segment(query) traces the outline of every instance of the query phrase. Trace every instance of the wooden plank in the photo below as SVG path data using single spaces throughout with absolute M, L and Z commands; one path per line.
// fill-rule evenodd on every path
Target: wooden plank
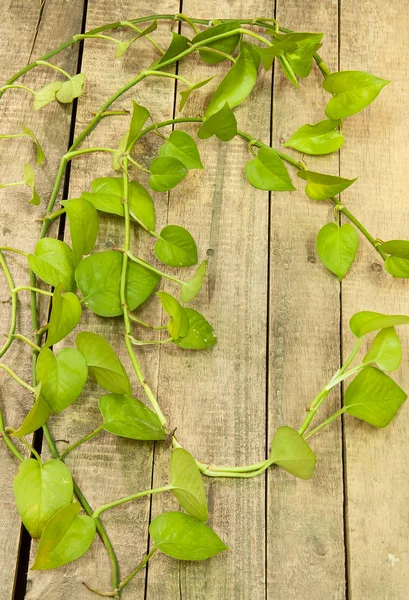
M 350 0 L 341 3 L 341 69 L 359 69 L 392 80 L 376 101 L 363 112 L 345 121 L 346 146 L 341 153 L 342 176 L 360 177 L 348 197 L 348 203 L 372 234 L 386 240 L 408 238 L 407 190 L 409 183 L 407 164 L 407 142 L 409 131 L 409 90 L 407 85 L 409 66 L 405 58 L 409 48 L 407 3 L 401 0 L 391 4 L 377 0 L 363 2 L 358 5 Z M 386 430 L 376 430 L 349 417 L 345 419 L 346 453 L 347 517 L 349 580 L 349 597 L 353 600 L 364 598 L 397 600 L 407 597 L 408 579 L 409 526 L 405 508 L 407 503 L 409 466 L 407 443 L 409 416 L 408 406 L 404 406 L 395 420 Z M 409 314 L 408 281 L 394 280 L 383 270 L 381 258 L 362 237 L 357 264 L 342 286 L 345 354 L 353 343 L 347 321 L 356 311 L 363 310 Z M 409 375 L 407 367 L 409 332 L 404 328 L 399 328 L 404 354 L 402 367 L 393 377 L 405 390 L 409 390 Z M 379 28 L 378 16 L 381 10 L 383 25 Z
M 325 269 L 316 255 L 315 238 L 318 231 L 327 221 L 333 220 L 332 209 L 327 205 L 309 200 L 293 169 L 289 167 L 297 192 L 272 194 L 271 203 L 269 382 L 269 440 L 278 426 L 286 424 L 298 429 L 312 399 L 327 383 L 339 366 L 339 285 L 335 277 Z M 304 599 L 345 599 L 344 551 L 343 540 L 343 493 L 341 431 L 339 425 L 311 440 L 311 445 L 319 458 L 315 474 L 310 482 L 298 480 L 282 471 L 272 470 L 268 473 L 267 558 L 268 579 L 267 583 L 268 597 L 275 600 Z M 299 127 L 306 123 L 315 123 L 323 119 L 326 96 L 321 88 L 322 76 L 315 66 L 309 79 L 301 81 L 299 93 L 283 76 L 280 67 L 276 65 L 274 87 L 272 134 L 273 146 L 277 148 Z M 277 17 L 280 23 L 297 31 L 321 31 L 325 33 L 325 43 L 321 51 L 331 70 L 337 70 L 337 3 L 322 1 L 278 2 Z M 315 158 L 305 157 L 310 169 L 338 174 L 338 156 Z M 335 392 L 328 399 L 319 416 L 318 422 L 339 408 L 339 395 Z
M 1 124 L 0 133 L 19 133 L 23 124 L 31 128 L 44 145 L 47 161 L 40 167 L 35 169 L 38 180 L 38 190 L 42 199 L 41 207 L 28 206 L 29 190 L 19 187 L 0 190 L 1 214 L 0 245 L 9 245 L 31 252 L 39 233 L 39 224 L 36 220 L 43 215 L 60 155 L 67 147 L 70 127 L 71 107 L 61 108 L 54 103 L 34 114 L 31 95 L 23 91 L 11 90 L 4 94 L 0 104 Z M 2 82 L 31 61 L 33 56 L 40 56 L 76 32 L 81 26 L 83 0 L 73 0 L 68 11 L 65 0 L 59 0 L 43 8 L 41 2 L 9 3 L 3 7 L 0 28 L 0 67 Z M 0 490 L 0 565 L 0 597 L 5 600 L 12 598 L 20 535 L 20 521 L 14 505 L 12 490 L 12 481 L 17 469 L 16 461 L 2 443 L 0 453 L 2 484 Z M 31 140 L 19 138 L 13 141 L 1 140 L 0 182 L 21 181 L 24 162 L 35 164 L 35 154 Z M 23 391 L 2 372 L 1 377 L 1 403 L 7 426 L 18 427 L 32 403 L 31 395 Z M 2 360 L 14 368 L 22 378 L 29 382 L 31 377 L 31 355 L 30 348 L 17 341 Z M 30 301 L 28 292 L 20 293 L 18 332 L 31 336 Z M 6 260 L 15 278 L 16 285 L 28 284 L 27 267 L 24 257 L 7 253 Z M 2 276 L 1 293 L 0 332 L 8 332 L 10 325 L 10 294 Z M 37 69 L 18 81 L 39 90 L 50 79 L 50 69 Z M 61 66 L 70 71 L 76 68 L 78 49 L 74 48 L 61 54 Z M 58 118 L 58 127 L 54 126 Z

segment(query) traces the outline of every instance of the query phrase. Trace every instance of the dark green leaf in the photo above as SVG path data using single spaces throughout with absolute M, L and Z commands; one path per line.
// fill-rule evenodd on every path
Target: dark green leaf
M 131 151 L 137 137 L 148 118 L 149 118 L 150 114 L 149 110 L 132 100 L 133 108 L 131 121 L 127 140 L 126 145 L 126 151 L 129 152 Z
M 108 394 L 101 397 L 99 401 L 99 408 L 104 419 L 104 429 L 118 436 L 138 440 L 164 440 L 166 436 L 164 429 L 155 413 L 138 400 L 124 395 Z
M 185 166 L 187 170 L 194 169 L 203 169 L 197 145 L 191 136 L 185 132 L 179 130 L 175 130 L 170 135 L 168 140 L 160 147 L 160 156 L 171 157 L 177 159 Z
M 357 337 L 362 337 L 368 333 L 381 329 L 405 324 L 409 324 L 409 317 L 402 315 L 387 315 L 380 313 L 368 311 L 362 311 L 353 315 L 349 323 L 352 333 Z
M 397 257 L 393 256 L 388 256 L 385 262 L 385 270 L 394 277 L 399 278 L 409 278 L 409 260 L 407 259 Z
M 194 44 L 208 39 L 240 28 L 240 21 L 230 21 L 230 22 L 210 27 L 199 33 L 192 39 L 192 43 Z M 213 48 L 228 54 L 232 54 L 240 41 L 240 33 L 208 44 L 208 47 Z M 225 60 L 225 57 L 215 53 L 205 50 L 200 50 L 199 53 L 203 61 L 209 64 L 216 64 Z
M 179 92 L 181 97 L 181 100 L 179 106 L 179 111 L 182 111 L 191 93 L 196 90 L 199 89 L 205 85 L 212 80 L 214 76 L 197 83 L 192 85 L 186 89 Z
M 165 264 L 176 267 L 184 267 L 197 264 L 198 259 L 196 243 L 190 233 L 182 227 L 175 225 L 168 225 L 160 232 L 160 238 L 156 243 L 154 248 L 157 257 Z
M 276 430 L 271 447 L 270 459 L 277 465 L 295 476 L 304 479 L 308 479 L 312 477 L 315 467 L 316 461 L 316 457 L 306 442 L 298 432 L 290 427 L 283 426 Z
M 356 181 L 356 178 L 351 180 L 342 178 L 337 176 L 333 176 L 305 170 L 301 170 L 297 172 L 299 177 L 307 182 L 305 190 L 307 196 L 314 200 L 327 200 L 345 190 Z
M 379 247 L 386 253 L 390 254 L 396 257 L 404 259 L 409 259 L 409 241 L 405 240 L 392 240 L 384 243 Z
M 222 108 L 207 119 L 205 121 L 198 131 L 198 137 L 201 139 L 207 139 L 215 135 L 221 141 L 228 141 L 235 137 L 237 133 L 237 124 L 236 119 L 227 101 Z
M 165 53 L 157 63 L 154 63 L 155 66 L 159 66 L 160 64 L 165 62 L 171 59 L 185 51 L 190 45 L 190 40 L 184 36 L 179 34 L 175 32 L 172 32 L 172 39 L 171 43 L 167 49 Z
M 209 103 L 204 116 L 207 118 L 222 109 L 226 102 L 232 108 L 240 104 L 251 92 L 256 82 L 257 76 L 257 70 L 253 62 L 243 59 L 236 62 L 228 72 L 214 93 Z
M 334 223 L 329 223 L 322 228 L 318 234 L 316 242 L 317 253 L 326 268 L 336 275 L 337 275 L 340 281 L 343 279 L 354 261 L 358 247 L 358 236 L 354 227 L 349 224 L 343 224 L 341 227 Z
M 200 291 L 202 284 L 207 272 L 207 267 L 208 259 L 205 259 L 199 266 L 196 271 L 193 277 L 188 281 L 183 284 L 181 288 L 180 301 L 186 303 L 191 301 L 197 294 Z
M 191 515 L 201 521 L 207 521 L 208 517 L 208 512 L 206 495 L 202 477 L 194 459 L 189 452 L 181 448 L 177 448 L 172 451 L 170 462 L 170 484 L 175 488 L 170 491 L 177 499 L 180 505 Z
M 85 82 L 86 78 L 83 73 L 79 73 L 68 80 L 63 82 L 56 94 L 56 99 L 61 103 L 70 103 L 76 98 L 82 95 Z
M 37 165 L 39 165 L 43 162 L 45 158 L 43 150 L 37 138 L 32 130 L 24 125 L 23 124 L 22 129 L 23 133 L 27 136 L 31 138 L 34 142 L 36 146 L 37 156 Z
M 39 90 L 34 94 L 34 110 L 38 110 L 42 108 L 48 104 L 56 99 L 56 94 L 60 89 L 62 85 L 62 81 L 55 81 L 45 86 Z
M 337 151 L 344 143 L 344 137 L 338 128 L 341 124 L 341 121 L 324 120 L 314 125 L 306 124 L 299 128 L 284 145 L 284 146 L 293 148 L 303 153 L 313 155 L 322 155 L 331 153 Z
M 291 191 L 295 189 L 292 183 L 287 170 L 283 162 L 276 152 L 272 148 L 259 148 L 257 157 L 249 161 L 245 167 L 245 175 L 249 182 L 255 187 L 262 190 L 277 191 Z
M 157 296 L 159 297 L 163 307 L 167 313 L 171 318 L 168 324 L 168 331 L 173 340 L 186 336 L 189 330 L 189 320 L 185 311 L 185 310 L 175 298 L 166 292 L 157 292 Z
M 72 248 L 75 266 L 82 260 L 83 255 L 90 254 L 94 247 L 98 235 L 99 225 L 99 218 L 95 206 L 84 198 L 77 198 L 63 201 L 60 203 L 65 207 L 69 223 Z
M 183 180 L 187 173 L 187 170 L 185 166 L 181 161 L 171 157 L 158 157 L 153 160 L 150 165 L 150 169 L 151 175 L 149 179 L 149 185 L 153 191 L 163 192 L 171 190 Z
M 74 329 L 81 319 L 82 309 L 80 302 L 77 296 L 71 292 L 61 293 L 62 289 L 61 284 L 58 284 L 53 293 L 52 306 L 47 332 L 47 337 L 45 346 L 49 347 L 52 346 L 64 338 Z
M 325 112 L 326 116 L 330 119 L 341 119 L 357 113 L 373 102 L 380 92 L 383 87 L 389 83 L 388 81 L 364 72 L 358 71 L 341 71 L 329 75 L 323 82 L 323 89 L 334 95 L 327 105 Z
M 174 341 L 175 344 L 180 347 L 186 349 L 205 349 L 214 346 L 216 342 L 216 337 L 211 326 L 201 314 L 194 310 L 189 308 L 184 308 L 189 320 L 189 329 L 188 334 L 184 337 Z
M 73 254 L 71 248 L 65 243 L 54 238 L 42 238 L 36 245 L 34 255 L 30 254 L 28 257 L 29 266 L 39 278 L 50 285 L 56 287 L 59 283 L 65 291 L 75 291 L 75 285 L 74 272 L 75 268 Z
M 402 350 L 400 340 L 393 326 L 387 328 L 383 329 L 378 333 L 373 341 L 371 346 L 363 361 L 365 363 L 374 363 L 381 369 L 385 371 L 394 371 L 399 367 L 402 359 Z

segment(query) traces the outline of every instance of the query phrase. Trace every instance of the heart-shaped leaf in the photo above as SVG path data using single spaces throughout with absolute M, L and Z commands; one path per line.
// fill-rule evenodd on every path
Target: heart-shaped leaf
M 405 240 L 391 240 L 381 244 L 381 248 L 385 253 L 390 254 L 396 257 L 404 259 L 409 259 L 409 241 Z
M 344 143 L 344 137 L 339 130 L 341 124 L 341 120 L 323 120 L 314 125 L 306 124 L 299 128 L 289 139 L 283 146 L 293 148 L 303 153 L 311 155 L 322 155 L 331 153 L 337 151 Z
M 253 62 L 245 59 L 241 59 L 236 62 L 223 79 L 213 95 L 208 105 L 204 117 L 209 117 L 223 108 L 226 102 L 232 108 L 240 104 L 251 92 L 257 80 L 257 70 Z
M 60 89 L 62 85 L 62 81 L 55 81 L 45 86 L 39 90 L 34 94 L 34 110 L 39 110 L 48 104 L 56 99 L 56 94 Z
M 262 190 L 277 191 L 291 191 L 295 189 L 292 183 L 287 170 L 282 160 L 272 148 L 260 148 L 257 157 L 249 161 L 245 167 L 245 174 L 248 181 L 255 187 Z
M 171 492 L 177 499 L 180 505 L 191 515 L 201 521 L 207 521 L 208 517 L 208 511 L 206 495 L 203 481 L 195 460 L 190 453 L 181 448 L 177 448 L 172 451 L 170 462 L 170 483 L 173 488 Z
M 205 349 L 214 346 L 216 342 L 216 337 L 211 326 L 201 314 L 190 308 L 185 308 L 185 312 L 189 320 L 189 330 L 186 336 L 177 340 L 173 340 L 173 343 L 182 348 L 187 349 Z
M 83 255 L 90 254 L 94 247 L 98 235 L 99 225 L 99 218 L 95 206 L 84 198 L 76 198 L 60 202 L 65 208 L 69 223 L 73 255 L 75 266 L 82 260 Z
M 140 401 L 134 398 L 123 395 L 112 394 L 108 394 L 101 397 L 99 401 L 99 408 L 104 419 L 104 429 L 118 436 L 138 440 L 164 440 L 167 435 L 156 414 Z
M 151 175 L 149 179 L 149 185 L 153 191 L 163 192 L 171 190 L 183 180 L 187 173 L 187 170 L 184 164 L 179 160 L 168 156 L 164 157 L 160 156 L 152 161 L 150 165 L 150 169 Z
M 157 292 L 156 294 L 160 299 L 163 307 L 167 313 L 171 318 L 167 325 L 169 334 L 173 340 L 186 336 L 189 330 L 189 320 L 185 310 L 175 298 L 166 292 Z
M 240 28 L 240 21 L 230 21 L 206 29 L 195 36 L 192 40 L 192 44 L 204 41 L 208 39 Z M 228 54 L 232 54 L 240 41 L 240 34 L 239 34 L 212 42 L 207 46 Z M 202 60 L 209 64 L 217 64 L 227 59 L 222 55 L 205 50 L 200 50 L 199 53 Z
M 324 226 L 317 235 L 316 246 L 318 254 L 325 267 L 333 273 L 338 276 L 339 280 L 342 281 L 354 261 L 358 247 L 358 236 L 354 227 L 349 224 L 343 224 L 341 227 L 334 223 L 329 223 Z
M 129 152 L 131 151 L 137 137 L 148 118 L 149 118 L 150 114 L 149 110 L 132 100 L 133 108 L 130 126 L 127 140 L 126 145 L 126 151 Z
M 160 238 L 156 243 L 154 248 L 157 258 L 165 264 L 175 267 L 185 267 L 197 264 L 198 260 L 196 243 L 191 235 L 187 230 L 180 226 L 174 225 L 168 225 L 160 232 Z
M 306 442 L 297 431 L 288 426 L 284 426 L 277 429 L 272 442 L 271 448 L 270 459 L 273 463 L 297 477 L 304 479 L 308 479 L 312 477 L 315 467 L 316 461 L 316 457 Z
M 237 133 L 237 124 L 235 116 L 227 102 L 223 106 L 217 113 L 215 113 L 205 120 L 203 124 L 198 131 L 198 137 L 201 139 L 207 139 L 215 135 L 221 141 L 228 141 L 235 137 Z
M 40 204 L 41 200 L 37 192 L 36 192 L 34 171 L 31 165 L 27 163 L 24 166 L 23 175 L 23 179 L 26 184 L 32 191 L 32 196 L 29 202 L 29 204 L 36 206 Z
M 229 549 L 213 530 L 202 522 L 189 515 L 179 512 L 167 512 L 160 515 L 153 520 L 149 527 L 149 531 L 157 548 L 164 553 L 179 560 L 205 560 L 217 554 L 222 551 Z
M 82 507 L 77 503 L 72 503 L 62 509 L 53 516 L 48 522 L 44 530 L 39 543 L 34 564 L 31 568 L 33 570 L 47 570 L 56 568 L 76 560 L 85 554 L 90 547 L 95 537 L 96 527 L 94 519 L 86 515 L 78 515 Z
M 74 268 L 75 270 L 73 254 L 71 248 L 65 243 L 54 238 L 42 238 L 36 245 L 34 253 L 28 256 L 28 260 L 30 268 L 39 278 L 50 285 L 57 287 L 59 283 L 65 291 L 75 291 Z
M 298 177 L 308 182 L 307 183 L 305 190 L 308 197 L 314 200 L 327 200 L 345 190 L 356 181 L 356 178 L 351 180 L 335 176 L 328 175 L 315 172 L 302 170 L 297 172 Z
M 375 100 L 383 87 L 389 83 L 389 81 L 361 71 L 341 71 L 329 75 L 323 82 L 323 89 L 334 95 L 326 106 L 325 114 L 330 119 L 341 119 L 349 116 L 358 113 Z
M 352 333 L 359 338 L 373 331 L 405 324 L 409 324 L 409 317 L 402 315 L 387 315 L 380 313 L 369 311 L 361 311 L 352 316 L 349 323 Z
M 17 509 L 24 525 L 33 538 L 39 538 L 49 520 L 60 510 L 71 502 L 73 493 L 73 485 L 71 473 L 64 463 L 58 460 L 50 460 L 42 464 L 37 460 L 30 458 L 22 462 L 19 466 L 18 472 L 14 479 L 13 488 Z
M 82 311 L 81 303 L 76 295 L 70 292 L 65 293 L 61 293 L 62 289 L 62 285 L 58 284 L 53 293 L 52 308 L 47 330 L 47 337 L 45 345 L 47 347 L 52 346 L 64 338 L 74 329 L 81 319 Z
M 323 33 L 296 32 L 285 34 L 278 34 L 275 32 L 272 46 L 265 48 L 257 48 L 262 60 L 263 66 L 267 72 L 271 68 L 274 58 L 278 57 L 282 68 L 286 76 L 298 87 L 295 75 L 302 77 L 307 77 L 311 70 L 313 55 L 320 47 Z M 291 77 L 285 70 L 291 70 Z
M 191 301 L 197 294 L 200 291 L 202 284 L 207 272 L 207 267 L 208 259 L 205 259 L 199 266 L 196 271 L 193 277 L 188 281 L 183 283 L 181 287 L 180 301 L 186 303 Z
M 394 371 L 399 367 L 402 359 L 402 350 L 400 341 L 398 335 L 393 327 L 388 327 L 379 332 L 374 339 L 371 346 L 364 359 L 363 363 L 374 363 L 381 369 L 385 371 Z
M 36 160 L 37 165 L 40 165 L 44 160 L 45 159 L 44 152 L 40 144 L 40 143 L 32 130 L 24 125 L 23 124 L 22 129 L 23 133 L 27 136 L 31 138 L 34 142 L 36 146 L 37 156 L 37 162 Z
M 180 130 L 174 130 L 170 135 L 167 141 L 160 147 L 160 156 L 171 157 L 181 161 L 187 170 L 194 169 L 203 169 L 198 149 L 196 143 L 190 135 Z
M 171 59 L 185 51 L 189 46 L 191 44 L 190 40 L 186 37 L 177 33 L 178 32 L 172 32 L 172 40 L 165 53 L 160 59 L 151 66 L 160 66 L 160 64 L 165 62 Z
M 86 79 L 85 75 L 83 73 L 79 73 L 68 80 L 63 82 L 61 86 L 58 90 L 56 94 L 57 100 L 61 103 L 70 103 L 76 98 L 82 95 L 84 86 Z
M 199 89 L 205 85 L 212 80 L 214 76 L 197 83 L 192 85 L 186 89 L 179 92 L 181 97 L 181 100 L 179 106 L 180 113 L 183 109 L 191 93 L 196 90 Z
M 393 256 L 388 256 L 385 262 L 385 270 L 394 277 L 399 278 L 409 278 L 409 260 L 407 259 L 397 257 Z
M 23 421 L 18 430 L 13 433 L 17 436 L 23 437 L 32 433 L 44 425 L 50 416 L 51 410 L 49 406 L 41 394 L 41 383 L 36 388 L 35 399 L 35 403 Z

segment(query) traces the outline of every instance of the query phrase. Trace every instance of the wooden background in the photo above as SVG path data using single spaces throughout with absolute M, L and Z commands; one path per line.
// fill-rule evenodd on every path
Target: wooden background
M 193 173 L 172 193 L 155 195 L 159 224 L 177 223 L 188 228 L 197 241 L 201 260 L 213 249 L 208 279 L 194 303 L 211 321 L 219 338 L 214 351 L 184 353 L 176 348 L 148 349 L 140 353 L 144 371 L 173 427 L 177 425 L 181 443 L 203 462 L 240 465 L 261 460 L 278 425 L 299 426 L 306 406 L 330 378 L 353 345 L 347 321 L 358 309 L 409 314 L 408 284 L 386 275 L 373 248 L 361 238 L 357 261 L 342 285 L 319 263 L 314 242 L 318 229 L 333 217 L 330 205 L 309 201 L 301 188 L 290 195 L 257 191 L 245 181 L 242 170 L 249 153 L 239 138 L 225 145 L 213 139 L 199 144 L 206 171 Z M 132 581 L 123 598 L 166 600 L 407 600 L 409 579 L 408 454 L 409 409 L 406 405 L 388 429 L 378 431 L 347 416 L 311 440 L 319 459 L 314 479 L 305 483 L 275 469 L 253 480 L 206 480 L 212 525 L 232 550 L 203 564 L 179 563 L 160 555 Z M 129 0 L 5 0 L 0 21 L 0 69 L 2 81 L 23 66 L 84 28 L 152 13 L 183 13 L 201 18 L 277 16 L 281 24 L 299 31 L 325 31 L 323 55 L 331 70 L 361 69 L 392 80 L 373 105 L 345 122 L 346 143 L 339 154 L 308 161 L 310 168 L 359 179 L 342 199 L 376 237 L 408 238 L 409 41 L 407 1 L 370 0 L 233 0 L 169 0 L 137 2 Z M 80 132 L 103 100 L 156 56 L 144 39 L 115 62 L 111 43 L 91 40 L 80 54 L 78 45 L 61 54 L 57 63 L 72 73 L 81 68 L 88 76 L 86 91 L 76 107 L 52 104 L 34 115 L 31 98 L 23 92 L 9 91 L 0 102 L 1 133 L 17 132 L 22 123 L 32 127 L 46 148 L 47 163 L 39 171 L 42 210 L 27 205 L 22 189 L 0 190 L 0 242 L 32 251 L 39 231 L 38 219 L 47 202 L 60 156 L 66 151 L 71 134 Z M 99 539 L 85 558 L 54 572 L 29 572 L 25 594 L 25 576 L 29 547 L 12 500 L 12 479 L 18 466 L 2 444 L 0 503 L 0 598 L 4 600 L 87 600 L 92 597 L 81 582 L 109 590 L 110 566 Z M 134 491 L 167 483 L 168 453 L 161 445 L 140 444 L 103 434 L 71 454 L 68 462 L 93 507 Z M 279 72 L 261 73 L 255 91 L 236 112 L 240 128 L 277 147 L 303 123 L 321 121 L 326 100 L 317 68 L 297 92 Z M 126 575 L 148 549 L 148 521 L 164 509 L 176 506 L 168 496 L 159 496 L 110 511 L 103 516 Z M 95 427 L 97 389 L 90 387 L 79 401 L 50 424 L 61 449 Z M 174 80 L 150 79 L 119 101 L 117 108 L 130 108 L 130 97 L 148 106 L 155 121 L 176 115 Z M 22 165 L 34 157 L 26 140 L 1 141 L 0 182 L 21 179 Z M 109 174 L 109 162 L 91 157 L 75 161 L 65 184 L 65 196 L 77 197 L 97 175 Z M 0 393 L 8 425 L 18 426 L 31 400 L 2 375 Z M 87 143 L 115 146 L 126 127 L 126 117 L 105 119 Z M 106 335 L 128 366 L 118 324 L 85 313 L 84 324 Z M 227 64 L 215 69 L 191 57 L 180 65 L 179 73 L 196 81 L 227 69 Z M 101 218 L 100 248 L 122 244 L 121 220 Z M 17 342 L 6 358 L 24 378 L 30 379 L 30 353 Z M 401 329 L 405 361 L 395 380 L 409 390 L 408 346 L 409 332 Z M 36 89 L 54 77 L 48 69 L 37 69 L 23 80 Z M 9 291 L 1 284 L 1 333 L 9 330 Z M 189 101 L 185 115 L 200 114 L 210 90 L 206 88 Z M 26 283 L 23 257 L 6 257 L 19 283 Z M 20 332 L 29 334 L 28 296 L 21 295 Z M 159 144 L 153 135 L 141 151 L 141 162 L 154 156 Z M 163 318 L 156 302 L 150 302 L 141 314 L 152 321 Z M 332 393 L 323 412 L 331 415 L 341 404 L 340 392 Z M 150 253 L 141 234 L 132 241 L 135 251 Z M 165 43 L 169 38 L 169 30 L 161 25 L 157 35 Z

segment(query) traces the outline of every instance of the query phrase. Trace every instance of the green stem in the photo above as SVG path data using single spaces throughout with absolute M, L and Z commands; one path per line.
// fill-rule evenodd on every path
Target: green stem
M 33 393 L 35 392 L 35 388 L 31 386 L 20 378 L 15 372 L 6 365 L 2 363 L 0 363 L 0 369 L 4 370 L 5 371 L 17 382 L 22 386 L 24 387 Z
M 66 210 L 65 208 L 62 208 L 58 210 L 54 212 L 53 212 L 45 217 L 43 218 L 46 220 L 50 221 L 50 222 L 58 218 L 62 215 L 65 214 Z
M 40 289 L 36 287 L 30 286 L 17 286 L 19 287 L 15 287 L 12 291 L 12 293 L 17 293 L 21 291 L 29 291 L 51 297 L 53 296 L 53 293 L 45 290 Z
M 145 36 L 160 53 L 162 56 L 166 53 L 165 52 L 162 47 L 158 44 L 154 38 L 149 35 L 145 35 Z M 120 24 L 124 27 L 129 27 L 140 34 L 141 33 L 143 33 L 143 30 L 135 26 L 132 22 L 128 21 L 124 21 Z M 139 39 L 140 36 L 137 36 L 134 40 Z
M 42 464 L 42 462 L 41 458 L 35 449 L 22 437 L 14 434 L 19 440 L 34 456 L 39 463 Z M 13 435 L 14 429 L 9 432 Z
M 104 147 L 95 147 L 93 148 L 85 148 L 80 150 L 74 151 L 69 151 L 65 154 L 65 158 L 69 161 L 76 157 L 86 154 L 90 153 L 101 152 L 115 154 L 116 150 Z
M 2 437 L 5 443 L 8 448 L 17 459 L 20 463 L 24 461 L 24 459 L 17 448 L 16 447 L 11 440 L 5 430 L 3 415 L 1 409 L 0 410 L 0 437 Z
M 174 338 L 169 338 L 162 340 L 139 340 L 135 339 L 132 335 L 130 338 L 132 344 L 137 346 L 152 345 L 161 345 L 172 342 Z
M 0 97 L 2 96 L 4 92 L 8 89 L 23 89 L 27 91 L 33 95 L 35 95 L 36 92 L 33 90 L 24 85 L 20 84 L 7 84 L 0 88 Z
M 322 429 L 328 425 L 337 418 L 345 412 L 346 412 L 347 408 L 345 406 L 339 410 L 319 425 L 312 430 L 306 435 L 304 437 L 305 441 L 317 433 Z
M 94 511 L 93 516 L 95 518 L 99 518 L 102 513 L 110 509 L 131 501 L 147 496 L 168 491 L 172 489 L 172 485 L 168 485 L 157 488 L 145 490 L 134 494 L 121 498 L 110 503 L 105 504 L 99 507 Z
M 130 251 L 125 251 L 130 260 L 140 265 L 165 278 L 175 282 L 183 286 L 183 281 L 173 276 L 167 274 L 154 267 L 149 263 L 139 258 L 134 256 Z
M 72 80 L 72 76 L 63 69 L 62 68 L 58 66 L 43 60 L 37 60 L 37 65 L 40 66 L 46 66 L 64 75 L 67 79 L 71 81 Z
M 2 184 L 0 184 L 0 189 L 6 188 L 10 187 L 21 186 L 26 184 L 25 181 L 21 181 L 17 182 L 13 182 Z
M 28 255 L 29 254 L 21 250 L 17 249 L 13 247 L 7 246 L 0 246 L 0 252 L 5 251 L 7 251 L 19 254 L 27 257 Z M 3 268 L 4 270 L 4 267 Z
M 146 328 L 154 330 L 165 330 L 167 329 L 167 325 L 159 326 L 153 326 L 147 323 L 136 317 L 130 313 L 129 316 L 130 320 Z
M 74 443 L 70 446 L 65 449 L 61 454 L 60 452 L 60 458 L 62 459 L 66 456 L 76 448 L 82 444 L 88 441 L 100 433 L 104 429 L 104 425 L 103 424 L 90 433 Z
M 28 338 L 26 336 L 19 334 L 14 334 L 12 337 L 21 341 L 22 341 L 34 349 L 39 352 L 41 351 L 41 347 L 40 347 Z
M 1 251 L 0 252 L 0 265 L 2 268 L 6 278 L 6 280 L 10 288 L 12 305 L 11 306 L 11 319 L 9 333 L 6 341 L 0 350 L 0 358 L 4 356 L 4 355 L 10 347 L 13 341 L 16 329 L 17 323 L 17 300 L 18 302 L 17 294 L 11 292 L 14 287 L 14 282 L 9 269 L 5 261 Z
M 158 548 L 154 546 L 150 551 L 142 560 L 139 564 L 134 571 L 133 571 L 120 583 L 119 588 L 122 589 L 127 585 L 140 570 L 142 570 L 154 554 L 158 549 Z

